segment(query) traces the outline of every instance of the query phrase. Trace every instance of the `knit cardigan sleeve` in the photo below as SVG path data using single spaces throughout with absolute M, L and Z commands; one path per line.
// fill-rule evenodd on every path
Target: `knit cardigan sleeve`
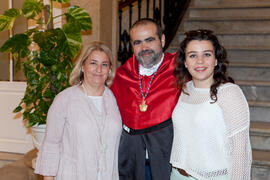
M 227 134 L 229 141 L 230 151 L 230 155 L 232 164 L 229 170 L 229 174 L 230 180 L 250 180 L 250 174 L 252 157 L 251 150 L 249 134 L 250 117 L 248 104 L 244 95 L 238 85 L 231 84 L 224 87 L 219 90 L 218 98 L 218 102 L 224 114 L 224 118 L 227 129 Z
M 42 145 L 39 151 L 36 163 L 35 172 L 36 174 L 40 174 L 44 176 L 55 176 L 57 173 L 59 164 L 60 154 L 60 150 L 63 134 L 66 118 L 66 110 L 67 112 L 66 106 L 68 97 L 64 90 L 64 94 L 63 92 L 56 96 L 52 104 L 49 109 L 47 117 L 46 130 L 46 132 L 44 140 Z

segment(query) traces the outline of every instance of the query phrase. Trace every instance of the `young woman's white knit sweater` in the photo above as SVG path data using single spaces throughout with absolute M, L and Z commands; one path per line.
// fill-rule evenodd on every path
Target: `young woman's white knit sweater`
M 218 87 L 217 102 L 213 103 L 210 97 L 210 89 L 205 89 L 195 88 L 192 81 L 188 82 L 185 90 L 189 95 L 182 93 L 172 115 L 174 130 L 174 138 L 170 162 L 175 167 L 186 170 L 188 174 L 198 179 L 203 180 L 209 179 L 216 180 L 226 179 L 237 180 L 246 180 L 250 179 L 250 171 L 252 158 L 249 134 L 249 129 L 250 121 L 248 104 L 239 86 L 231 83 L 227 83 Z

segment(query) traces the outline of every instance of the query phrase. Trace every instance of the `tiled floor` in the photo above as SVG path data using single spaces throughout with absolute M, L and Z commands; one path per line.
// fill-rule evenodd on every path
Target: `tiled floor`
M 36 150 L 33 150 L 31 151 L 25 155 L 21 154 L 17 154 L 0 152 L 0 180 L 39 180 L 43 179 L 41 177 L 34 174 L 33 175 L 33 170 L 30 166 L 29 168 L 32 159 L 36 152 L 34 151 Z M 1 168 L 1 165 L 5 165 L 3 166 Z
M 2 167 L 11 163 L 15 161 L 4 160 L 0 160 L 0 168 L 2 168 Z
M 24 155 L 23 154 L 9 153 L 4 152 L 0 152 L 0 168 L 17 160 L 22 159 Z
M 0 180 L 42 180 L 41 176 L 38 176 L 33 174 L 33 169 L 29 166 L 31 166 L 31 161 L 36 154 L 36 150 L 33 150 L 24 155 L 20 154 L 8 153 L 0 152 Z M 259 165 L 263 163 L 265 166 L 269 167 L 270 165 L 270 152 L 266 152 L 263 154 L 258 151 L 253 151 L 253 161 L 257 161 L 261 163 Z M 257 175 L 254 171 L 253 175 L 255 173 L 257 178 L 258 174 Z M 259 179 L 254 177 L 253 179 L 258 180 L 256 179 Z

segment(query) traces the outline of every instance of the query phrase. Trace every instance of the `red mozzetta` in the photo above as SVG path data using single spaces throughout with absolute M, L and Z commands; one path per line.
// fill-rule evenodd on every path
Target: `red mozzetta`
M 128 60 L 125 64 L 118 68 L 113 84 L 111 88 L 116 98 L 120 111 L 122 118 L 123 124 L 130 128 L 137 130 L 151 127 L 159 124 L 169 119 L 176 104 L 179 96 L 179 91 L 176 87 L 176 80 L 173 74 L 175 53 L 171 54 L 166 52 L 162 63 L 158 69 L 153 79 L 151 84 L 145 101 L 148 106 L 145 112 L 140 111 L 139 107 L 142 102 L 143 98 L 140 91 L 139 78 L 139 74 L 138 62 L 134 55 Z M 141 80 L 142 84 L 143 94 L 145 94 L 147 90 L 149 84 L 153 75 L 149 76 L 141 76 Z

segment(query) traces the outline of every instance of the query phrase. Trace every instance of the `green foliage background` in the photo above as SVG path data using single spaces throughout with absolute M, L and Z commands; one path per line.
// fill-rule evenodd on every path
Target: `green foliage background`
M 42 1 L 34 0 L 25 0 L 21 9 L 12 8 L 5 11 L 3 15 L 0 15 L 0 31 L 8 30 L 12 28 L 16 18 L 23 15 L 28 19 L 36 21 L 37 25 L 36 27 L 28 30 L 21 34 L 16 34 L 5 42 L 0 49 L 1 52 L 12 53 L 14 59 L 18 60 L 18 65 L 23 68 L 27 83 L 27 87 L 24 96 L 19 104 L 14 110 L 15 113 L 23 111 L 23 118 L 27 123 L 27 127 L 30 127 L 36 124 L 45 124 L 48 110 L 53 101 L 54 97 L 61 91 L 69 86 L 68 79 L 73 66 L 72 63 L 72 59 L 79 53 L 82 44 L 81 31 L 91 30 L 92 26 L 91 18 L 85 10 L 76 6 L 70 6 L 65 14 L 53 18 L 53 1 L 65 4 L 71 0 L 50 0 L 49 8 L 45 6 Z M 50 24 L 52 23 L 55 18 L 59 18 L 61 16 L 65 16 L 67 22 L 60 28 L 51 28 Z M 44 19 L 41 15 L 42 11 L 50 15 L 46 23 Z M 24 61 L 20 61 L 21 58 L 27 59 Z M 38 46 L 36 51 L 34 47 Z

